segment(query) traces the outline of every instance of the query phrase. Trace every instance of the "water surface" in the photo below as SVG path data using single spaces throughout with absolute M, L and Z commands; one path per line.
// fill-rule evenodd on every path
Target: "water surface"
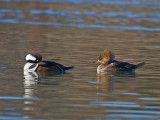
M 0 119 L 5 120 L 94 120 L 160 120 L 160 110 L 159 81 L 160 75 L 159 52 L 160 48 L 159 43 L 160 33 L 160 2 L 156 0 L 94 0 L 10 0 L 0 0 L 0 56 L 1 60 L 0 69 Z M 134 63 L 145 61 L 145 66 L 139 69 L 134 73 L 110 73 L 103 75 L 97 75 L 96 70 L 97 66 L 95 62 L 100 54 L 105 48 L 109 48 L 113 50 L 116 55 L 116 59 L 119 60 Z M 43 54 L 43 60 L 52 60 L 67 66 L 74 66 L 74 69 L 70 70 L 65 73 L 60 74 L 46 73 L 38 73 L 29 74 L 27 77 L 23 75 L 23 67 L 25 63 L 24 56 L 31 52 Z

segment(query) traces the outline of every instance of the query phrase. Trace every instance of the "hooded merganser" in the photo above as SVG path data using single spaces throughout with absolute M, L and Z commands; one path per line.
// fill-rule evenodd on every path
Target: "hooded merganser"
M 113 52 L 109 49 L 105 49 L 101 54 L 99 57 L 99 60 L 95 63 L 101 63 L 97 68 L 97 73 L 99 73 L 104 72 L 108 70 L 121 71 L 136 71 L 134 70 L 144 65 L 144 62 L 140 63 L 136 65 L 125 62 L 120 62 L 115 60 L 115 56 Z
M 24 71 L 30 72 L 41 71 L 52 71 L 65 72 L 63 71 L 71 69 L 74 67 L 66 67 L 58 63 L 51 61 L 42 61 L 42 56 L 39 54 L 27 54 L 25 58 L 25 59 L 27 62 L 24 67 Z

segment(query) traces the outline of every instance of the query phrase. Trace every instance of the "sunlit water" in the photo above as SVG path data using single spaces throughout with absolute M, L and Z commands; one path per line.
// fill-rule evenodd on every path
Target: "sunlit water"
M 3 120 L 159 120 L 160 118 L 160 70 L 159 55 L 160 47 L 159 43 L 160 33 L 160 1 L 156 0 L 68 0 L 0 0 L 0 77 L 0 119 Z M 145 61 L 145 65 L 134 73 L 109 73 L 105 75 L 96 75 L 96 66 L 95 62 L 99 55 L 105 48 L 110 48 L 115 52 L 117 60 L 135 63 Z M 44 60 L 52 60 L 67 66 L 74 66 L 74 69 L 70 70 L 60 74 L 46 73 L 36 73 L 28 74 L 24 76 L 23 71 L 23 67 L 25 63 L 24 56 L 30 52 L 34 52 L 42 54 Z

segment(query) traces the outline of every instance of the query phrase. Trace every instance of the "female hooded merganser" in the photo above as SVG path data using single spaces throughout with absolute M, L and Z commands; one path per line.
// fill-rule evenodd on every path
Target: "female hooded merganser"
M 97 73 L 99 73 L 104 72 L 108 70 L 119 71 L 133 71 L 138 68 L 144 65 L 144 62 L 140 63 L 136 65 L 125 62 L 120 62 L 115 60 L 115 56 L 113 52 L 109 49 L 105 49 L 101 54 L 99 57 L 99 60 L 95 63 L 101 63 L 97 68 Z
M 41 71 L 52 71 L 65 72 L 63 71 L 71 69 L 74 67 L 66 67 L 58 63 L 51 61 L 42 61 L 42 56 L 39 54 L 27 54 L 25 58 L 25 59 L 27 62 L 24 67 L 24 71 L 30 72 Z

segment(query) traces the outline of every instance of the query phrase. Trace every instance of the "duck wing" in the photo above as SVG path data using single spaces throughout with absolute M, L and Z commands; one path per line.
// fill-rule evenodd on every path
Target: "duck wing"
M 39 66 L 44 67 L 56 67 L 60 70 L 63 71 L 68 70 L 74 68 L 72 67 L 66 67 L 61 64 L 51 61 L 41 61 L 39 64 Z
M 131 64 L 127 62 L 125 62 L 113 61 L 112 64 L 113 62 L 113 66 L 119 70 L 125 71 L 128 70 L 126 71 L 131 71 L 137 68 L 139 66 L 137 65 Z

